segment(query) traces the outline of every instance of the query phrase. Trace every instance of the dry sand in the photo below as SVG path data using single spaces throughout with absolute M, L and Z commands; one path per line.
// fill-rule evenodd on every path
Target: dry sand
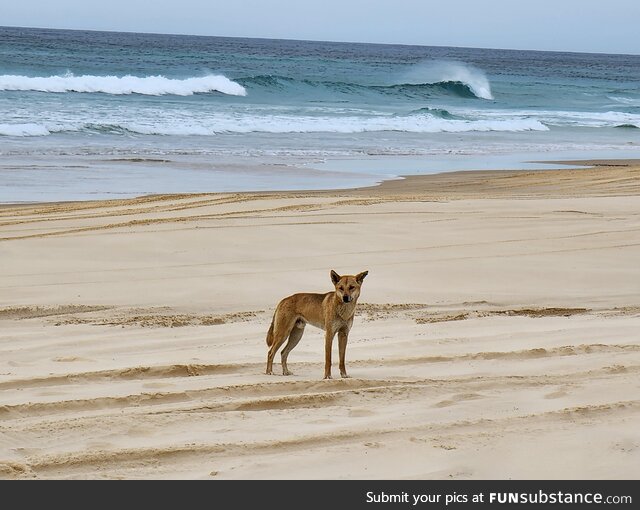
M 164 196 L 104 202 L 7 206 L 0 209 L 0 478 L 289 479 L 636 479 L 640 477 L 640 171 L 638 163 L 603 162 L 593 169 L 525 172 L 466 172 L 416 177 L 352 191 Z M 323 332 L 310 326 L 288 361 L 295 376 L 265 375 L 265 335 L 277 300 L 296 291 L 330 291 L 329 269 L 348 274 L 369 269 L 346 354 L 350 379 L 323 380 Z

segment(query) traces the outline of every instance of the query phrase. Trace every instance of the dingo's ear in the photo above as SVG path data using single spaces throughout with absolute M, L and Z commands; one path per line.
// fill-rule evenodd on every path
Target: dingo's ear
M 331 279 L 334 285 L 338 283 L 338 282 L 341 278 L 341 276 L 333 270 L 331 270 L 330 275 L 331 275 Z
M 367 276 L 368 272 L 369 271 L 363 271 L 355 276 L 356 281 L 360 284 L 362 284 L 363 281 L 366 276 Z

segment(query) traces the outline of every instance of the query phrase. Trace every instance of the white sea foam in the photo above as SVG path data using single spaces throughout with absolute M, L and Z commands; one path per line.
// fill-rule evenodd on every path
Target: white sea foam
M 40 124 L 0 124 L 0 135 L 15 136 L 40 136 L 58 132 L 97 131 L 114 134 L 123 134 L 127 132 L 149 135 L 190 136 L 202 136 L 226 133 L 272 133 L 276 134 L 293 133 L 357 133 L 390 131 L 413 133 L 433 133 L 448 132 L 452 133 L 497 131 L 501 132 L 546 131 L 547 127 L 539 121 L 532 119 L 449 120 L 428 115 L 400 117 L 394 116 L 359 117 L 354 116 L 334 117 L 274 115 L 261 116 L 251 115 L 231 116 L 220 114 L 214 114 L 199 118 L 168 116 L 154 118 L 126 119 L 106 118 L 100 121 L 84 122 L 57 122 L 44 125 Z
M 483 99 L 492 100 L 493 96 L 491 90 L 490 83 L 484 71 L 464 62 L 448 61 L 429 61 L 416 64 L 400 78 L 399 83 L 414 84 L 432 84 L 446 82 L 459 82 L 467 85 L 472 92 L 478 97 Z
M 413 113 L 405 115 L 373 114 L 367 115 L 361 110 L 337 113 L 331 109 L 309 108 L 304 112 L 282 112 L 283 108 L 256 108 L 247 108 L 242 112 L 218 111 L 207 109 L 195 113 L 188 109 L 97 108 L 90 111 L 64 112 L 48 112 L 12 123 L 0 123 L 0 136 L 43 136 L 51 133 L 80 131 L 116 134 L 134 133 L 184 136 L 213 135 L 221 133 L 338 133 L 395 132 L 418 133 L 507 132 L 540 131 L 565 127 L 588 128 L 609 128 L 626 125 L 640 127 L 640 114 L 613 111 L 599 112 L 548 110 L 450 109 L 459 119 L 446 119 L 428 112 Z
M 623 124 L 634 125 L 640 128 L 640 114 L 615 111 L 594 112 L 584 111 L 552 110 L 536 110 L 532 111 L 522 110 L 465 110 L 463 114 L 482 119 L 500 119 L 505 121 L 509 119 L 535 118 L 546 125 L 551 126 L 594 127 L 612 127 Z
M 218 92 L 229 95 L 245 96 L 247 92 L 243 86 L 222 75 L 211 75 L 181 79 L 175 79 L 162 76 L 150 76 L 142 77 L 129 75 L 121 76 L 106 76 L 86 75 L 76 76 L 67 72 L 67 74 L 44 77 L 32 77 L 17 75 L 0 75 L 0 90 L 54 92 L 58 93 L 69 92 L 100 93 L 119 95 L 125 94 L 162 95 L 168 94 L 185 96 L 197 93 Z
M 621 96 L 607 96 L 610 100 L 627 105 L 636 106 L 640 106 L 640 98 L 632 98 Z
M 415 117 L 344 117 L 340 118 L 320 117 L 305 117 L 273 116 L 263 117 L 245 116 L 233 119 L 226 117 L 218 116 L 209 119 L 205 122 L 187 122 L 175 123 L 169 122 L 127 123 L 123 127 L 130 131 L 143 134 L 180 135 L 202 135 L 224 133 L 248 133 L 253 132 L 276 133 L 357 133 L 390 131 L 414 133 L 427 133 L 450 132 L 455 133 L 477 131 L 501 131 L 508 132 L 531 131 L 544 131 L 549 130 L 545 125 L 534 119 L 487 120 L 475 121 L 442 119 L 429 116 Z
M 50 134 L 50 131 L 43 125 L 32 123 L 21 123 L 19 124 L 0 124 L 0 136 L 17 136 L 21 137 L 36 136 L 45 136 Z

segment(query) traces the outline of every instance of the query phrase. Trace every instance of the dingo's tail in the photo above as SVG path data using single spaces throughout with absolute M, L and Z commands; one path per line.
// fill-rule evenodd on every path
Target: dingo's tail
M 272 320 L 270 327 L 267 334 L 266 339 L 267 346 L 271 346 L 273 343 L 274 339 L 273 337 L 274 321 Z

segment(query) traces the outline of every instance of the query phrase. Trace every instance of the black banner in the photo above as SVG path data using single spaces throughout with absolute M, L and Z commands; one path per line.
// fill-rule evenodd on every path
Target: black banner
M 195 505 L 213 509 L 222 508 L 273 508 L 278 510 L 318 508 L 342 510 L 450 509 L 513 508 L 594 508 L 603 505 L 636 508 L 640 502 L 640 482 L 635 480 L 500 481 L 460 480 L 337 481 L 305 481 L 277 480 L 243 481 L 203 480 L 175 481 L 169 480 L 59 481 L 21 480 L 0 482 L 5 501 L 20 501 L 20 506 L 29 508 L 31 504 L 42 504 L 43 494 L 49 500 L 63 504 L 65 509 L 97 507 L 127 508 L 134 505 L 144 508 L 180 508 Z

